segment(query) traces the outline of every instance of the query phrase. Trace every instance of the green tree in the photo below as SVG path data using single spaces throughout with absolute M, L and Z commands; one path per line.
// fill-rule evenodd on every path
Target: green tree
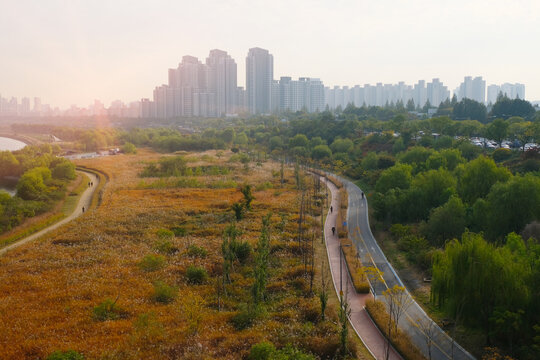
M 508 132 L 509 123 L 502 119 L 498 118 L 493 121 L 493 122 L 486 126 L 485 131 L 485 136 L 490 139 L 495 140 L 500 146 L 502 142 L 506 137 Z
M 18 196 L 25 200 L 43 200 L 47 198 L 48 188 L 46 184 L 51 178 L 51 172 L 48 168 L 42 167 L 38 167 L 27 171 L 22 175 L 17 184 L 17 196 Z
M 519 232 L 523 230 L 524 226 L 534 220 L 540 219 L 540 178 L 529 174 L 525 176 L 515 176 L 506 183 L 498 183 L 493 186 L 487 198 L 489 206 L 487 234 L 492 238 L 502 237 L 511 232 Z
M 312 157 L 317 160 L 321 160 L 326 158 L 330 158 L 332 156 L 332 152 L 330 148 L 326 145 L 317 145 L 312 151 Z
M 331 145 L 330 147 L 333 153 L 346 153 L 350 151 L 353 147 L 354 146 L 353 142 L 349 139 L 343 139 L 337 138 Z
M 7 176 L 17 176 L 19 173 L 19 167 L 20 163 L 19 162 L 12 152 L 8 151 L 0 151 L 0 178 Z
M 460 198 L 454 195 L 443 205 L 432 210 L 426 226 L 426 236 L 432 244 L 439 245 L 443 244 L 445 240 L 457 238 L 462 234 L 465 229 L 466 220 L 465 217 L 465 208 Z
M 384 194 L 391 189 L 408 189 L 412 181 L 412 177 L 411 174 L 412 170 L 412 166 L 405 164 L 396 164 L 382 172 L 375 186 L 375 190 L 380 193 Z
M 489 192 L 492 186 L 499 181 L 503 182 L 508 180 L 511 176 L 511 173 L 505 168 L 499 168 L 492 159 L 482 156 L 464 165 L 463 170 L 458 180 L 458 191 L 462 199 L 469 204 L 473 204 L 476 200 L 476 199 L 485 197 Z
M 298 147 L 302 147 L 307 148 L 309 144 L 309 141 L 305 134 L 296 134 L 295 136 L 289 139 L 289 147 L 291 148 Z

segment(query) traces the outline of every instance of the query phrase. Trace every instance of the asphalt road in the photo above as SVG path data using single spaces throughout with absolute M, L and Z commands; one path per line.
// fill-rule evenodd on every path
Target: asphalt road
M 362 263 L 367 266 L 374 266 L 383 272 L 384 282 L 374 283 L 373 290 L 377 299 L 384 300 L 383 291 L 395 285 L 404 286 L 402 282 L 378 245 L 370 229 L 368 217 L 368 207 L 367 198 L 362 196 L 362 190 L 348 180 L 340 178 L 348 192 L 348 212 L 347 223 L 350 237 L 358 250 Z M 435 360 L 460 359 L 476 359 L 454 341 L 436 324 L 429 317 L 413 299 L 411 304 L 400 320 L 399 327 L 410 335 L 411 339 L 428 359 L 428 349 L 426 333 L 419 328 L 418 323 L 424 324 L 424 330 L 429 323 L 433 329 L 431 352 L 431 358 Z

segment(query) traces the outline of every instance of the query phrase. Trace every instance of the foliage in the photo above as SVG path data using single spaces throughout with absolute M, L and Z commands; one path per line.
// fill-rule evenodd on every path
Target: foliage
M 93 308 L 92 315 L 93 319 L 97 321 L 115 320 L 126 317 L 127 314 L 126 311 L 116 304 L 117 299 L 114 301 L 110 299 L 106 299 L 97 306 Z
M 46 360 L 83 360 L 86 358 L 81 354 L 73 350 L 69 350 L 65 351 L 56 351 L 47 356 Z
M 534 107 L 527 101 L 518 98 L 516 99 L 510 99 L 506 96 L 499 96 L 496 102 L 493 106 L 490 114 L 495 117 L 508 118 L 514 116 L 519 116 L 525 118 L 533 116 L 535 113 Z
M 250 353 L 248 357 L 248 359 L 253 360 L 270 360 L 272 355 L 274 354 L 276 350 L 275 346 L 271 343 L 267 342 L 262 342 L 256 344 L 251 347 Z
M 135 154 L 137 153 L 137 149 L 135 145 L 133 143 L 129 142 L 125 142 L 122 148 L 122 152 L 126 154 Z
M 206 258 L 208 253 L 206 249 L 202 247 L 200 247 L 196 245 L 190 245 L 187 250 L 187 255 L 191 257 Z
M 153 283 L 154 290 L 152 295 L 152 299 L 156 302 L 163 303 L 165 304 L 170 303 L 176 299 L 178 291 L 176 287 L 169 285 L 162 281 L 157 281 Z
M 186 276 L 188 283 L 193 284 L 201 284 L 207 281 L 208 275 L 205 268 L 199 267 L 198 267 L 191 265 L 187 268 L 186 272 Z
M 142 260 L 138 263 L 139 268 L 144 271 L 149 272 L 157 271 L 165 266 L 165 258 L 161 255 L 147 254 L 149 255 L 144 256 Z
M 266 292 L 266 287 L 268 280 L 268 271 L 270 248 L 270 235 L 269 231 L 271 214 L 269 214 L 262 218 L 262 225 L 261 234 L 258 241 L 256 251 L 256 256 L 254 268 L 254 278 L 255 278 L 252 289 L 253 303 L 258 304 L 265 300 Z

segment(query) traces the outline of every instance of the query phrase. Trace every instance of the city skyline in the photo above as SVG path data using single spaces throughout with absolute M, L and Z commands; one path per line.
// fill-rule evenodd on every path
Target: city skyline
M 540 3 L 533 1 L 522 1 L 510 8 L 505 1 L 479 2 L 456 1 L 442 4 L 436 2 L 416 0 L 404 3 L 393 1 L 370 3 L 359 1 L 300 1 L 296 2 L 274 1 L 207 1 L 202 3 L 159 1 L 151 3 L 119 1 L 112 2 L 100 1 L 93 2 L 52 0 L 42 8 L 27 0 L 3 6 L 0 15 L 0 32 L 11 35 L 0 38 L 0 45 L 6 52 L 0 60 L 0 93 L 7 96 L 39 96 L 46 102 L 65 108 L 73 104 L 90 104 L 97 98 L 106 103 L 119 99 L 125 102 L 152 96 L 153 85 L 167 83 L 167 75 L 159 70 L 177 63 L 183 53 L 204 59 L 208 49 L 223 48 L 236 60 L 239 69 L 245 69 L 245 50 L 256 46 L 267 49 L 275 56 L 274 73 L 296 78 L 309 74 L 321 79 L 329 86 L 351 86 L 369 83 L 413 83 L 420 79 L 441 78 L 450 89 L 455 89 L 466 75 L 482 75 L 490 84 L 519 83 L 527 85 L 527 100 L 540 100 L 540 75 L 536 63 L 540 49 L 531 45 L 530 40 L 538 37 L 540 30 L 536 25 L 536 14 L 540 12 Z M 245 73 L 238 71 L 238 84 L 245 87 Z

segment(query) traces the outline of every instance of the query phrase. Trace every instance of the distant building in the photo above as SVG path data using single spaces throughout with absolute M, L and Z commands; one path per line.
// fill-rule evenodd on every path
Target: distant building
M 249 111 L 254 114 L 269 113 L 272 107 L 272 93 L 273 69 L 273 57 L 267 50 L 259 48 L 250 48 L 246 60 L 246 92 Z
M 454 92 L 456 96 L 458 101 L 460 101 L 464 98 L 471 99 L 481 103 L 485 103 L 486 95 L 486 82 L 480 77 L 475 77 L 474 79 L 470 76 L 466 76 L 463 81 L 460 85 Z

